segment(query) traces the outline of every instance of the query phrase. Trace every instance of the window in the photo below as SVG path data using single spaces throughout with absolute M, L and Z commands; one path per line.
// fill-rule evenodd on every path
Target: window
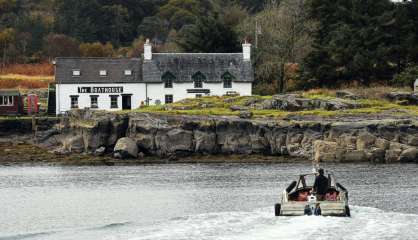
M 107 76 L 107 70 L 100 70 L 99 73 L 100 76 Z
M 0 106 L 13 106 L 14 104 L 14 97 L 12 96 L 0 96 Z
M 132 74 L 132 70 L 125 70 L 124 72 L 125 76 L 131 76 Z
M 110 95 L 111 104 L 111 108 L 113 109 L 118 108 L 118 97 L 120 96 L 116 95 L 112 95 L 111 97 Z
M 78 97 L 80 96 L 70 96 L 71 100 L 71 108 L 73 109 L 77 109 L 78 107 Z
M 168 104 L 173 103 L 173 95 L 165 95 L 165 104 Z
M 80 76 L 81 75 L 81 71 L 79 70 L 73 70 L 72 73 L 73 76 Z
M 226 72 L 226 73 L 222 75 L 223 82 L 224 88 L 232 88 L 232 81 L 234 78 L 234 76 L 228 72 Z
M 200 72 L 195 73 L 192 77 L 192 78 L 194 82 L 194 88 L 203 88 L 203 83 L 206 79 L 205 75 L 204 75 Z
M 94 95 L 96 96 L 90 96 L 91 102 L 91 109 L 98 109 L 98 96 Z
M 175 77 L 172 73 L 168 72 L 166 72 L 162 77 L 162 79 L 164 83 L 165 88 L 173 88 L 173 83 L 176 78 Z

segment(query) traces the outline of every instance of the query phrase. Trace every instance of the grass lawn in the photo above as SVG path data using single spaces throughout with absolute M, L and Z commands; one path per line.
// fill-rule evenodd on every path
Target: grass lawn
M 294 111 L 294 112 L 279 110 L 264 110 L 250 109 L 254 117 L 272 117 L 283 118 L 291 115 L 332 117 L 343 116 L 349 116 L 367 114 L 379 114 L 394 110 L 398 110 L 389 114 L 397 115 L 406 114 L 404 115 L 418 116 L 418 106 L 405 106 L 398 103 L 389 102 L 382 97 L 382 93 L 393 91 L 404 91 L 407 89 L 395 89 L 382 87 L 381 89 L 358 89 L 363 93 L 358 95 L 364 98 L 357 100 L 352 100 L 362 105 L 361 108 L 332 111 L 321 109 L 302 111 Z M 231 106 L 249 107 L 248 102 L 256 100 L 261 101 L 265 99 L 271 99 L 272 96 L 231 97 L 226 96 L 222 97 L 211 96 L 199 98 L 183 100 L 172 104 L 165 105 L 144 107 L 133 111 L 140 112 L 179 115 L 206 115 L 229 116 L 238 116 L 241 111 L 231 111 Z M 331 100 L 336 98 L 335 90 L 318 89 L 300 93 L 305 98 L 314 99 Z

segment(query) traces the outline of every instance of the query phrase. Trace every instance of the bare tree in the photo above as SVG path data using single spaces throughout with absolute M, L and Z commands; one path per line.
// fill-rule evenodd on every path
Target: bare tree
M 313 38 L 310 36 L 315 29 L 317 24 L 308 17 L 308 12 L 306 4 L 306 0 L 281 0 L 280 3 L 276 0 L 270 0 L 266 5 L 265 9 L 261 12 L 244 23 L 242 28 L 247 36 L 251 36 L 255 33 L 255 37 L 257 40 L 257 49 L 255 50 L 257 58 L 256 69 L 256 74 L 259 79 L 267 83 L 275 84 L 278 91 L 282 92 L 286 91 L 287 87 L 285 76 L 285 65 L 289 63 L 301 63 L 304 58 L 308 55 L 312 48 Z

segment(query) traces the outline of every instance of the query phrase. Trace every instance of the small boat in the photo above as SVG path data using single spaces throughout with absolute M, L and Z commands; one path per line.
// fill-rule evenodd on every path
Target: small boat
M 312 191 L 316 174 L 313 173 L 307 174 L 300 175 L 298 181 L 294 181 L 283 191 L 281 203 L 275 204 L 275 216 L 296 216 L 311 215 L 334 216 L 350 217 L 350 209 L 348 203 L 348 191 L 340 184 L 336 182 L 333 174 L 328 174 L 328 190 L 323 201 L 317 201 L 316 195 Z

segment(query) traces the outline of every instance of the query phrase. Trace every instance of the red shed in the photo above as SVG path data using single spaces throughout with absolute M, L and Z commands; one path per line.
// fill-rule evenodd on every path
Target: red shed
M 0 90 L 0 115 L 7 115 L 22 114 L 23 112 L 23 103 L 21 95 L 19 91 L 17 90 Z

